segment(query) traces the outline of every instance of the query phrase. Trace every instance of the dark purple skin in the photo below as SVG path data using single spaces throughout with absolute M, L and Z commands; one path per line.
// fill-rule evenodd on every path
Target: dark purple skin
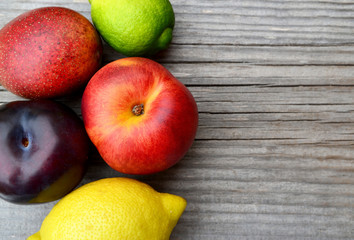
M 62 197 L 68 193 L 78 185 L 82 179 L 86 170 L 86 165 L 89 153 L 89 140 L 83 125 L 82 121 L 73 110 L 63 104 L 49 100 L 35 100 L 31 101 L 17 101 L 8 103 L 0 106 L 0 197 L 10 202 L 19 204 L 48 202 L 56 200 Z

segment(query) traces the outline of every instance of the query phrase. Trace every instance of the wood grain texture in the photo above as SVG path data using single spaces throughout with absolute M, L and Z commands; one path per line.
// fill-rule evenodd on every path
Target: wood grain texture
M 162 173 L 146 176 L 128 176 L 151 184 L 155 189 L 183 196 L 189 201 L 186 210 L 172 234 L 171 240 L 247 239 L 258 240 L 305 240 L 354 239 L 354 30 L 354 1 L 344 0 L 331 1 L 303 0 L 222 0 L 171 0 L 176 16 L 173 42 L 167 50 L 152 58 L 161 63 L 188 87 L 197 101 L 200 119 L 196 141 L 182 161 L 172 168 Z M 21 239 L 38 230 L 43 219 L 55 203 L 32 206 L 19 206 L 0 201 L 0 240 Z M 57 5 L 72 8 L 90 19 L 90 7 L 86 0 L 0 0 L 0 28 L 22 12 L 38 7 Z M 95 152 L 82 184 L 105 177 L 124 176 L 109 168 Z M 104 64 L 123 57 L 105 44 Z M 60 99 L 80 114 L 80 96 Z M 21 99 L 0 87 L 0 103 Z

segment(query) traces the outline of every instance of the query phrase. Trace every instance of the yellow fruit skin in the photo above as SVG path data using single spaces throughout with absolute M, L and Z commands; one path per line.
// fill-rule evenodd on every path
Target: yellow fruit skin
M 175 22 L 174 12 L 171 3 L 167 0 L 91 0 L 91 13 L 92 21 L 104 40 L 117 51 L 127 56 L 151 56 L 159 51 L 167 48 L 172 39 L 172 33 Z
M 148 185 L 133 179 L 125 178 L 107 178 L 84 185 L 66 196 L 55 205 L 43 222 L 40 231 L 26 239 L 29 240 L 119 240 L 168 240 L 171 233 L 181 215 L 186 207 L 186 200 L 178 196 L 166 193 L 160 193 L 156 191 Z
M 29 240 L 40 240 L 41 238 L 40 233 L 38 232 L 32 235 L 28 238 L 26 239 Z

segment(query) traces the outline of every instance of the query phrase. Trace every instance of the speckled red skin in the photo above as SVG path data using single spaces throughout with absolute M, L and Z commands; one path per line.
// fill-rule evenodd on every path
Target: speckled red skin
M 84 16 L 70 9 L 59 7 L 45 7 L 32 10 L 22 14 L 11 21 L 0 30 L 0 83 L 8 90 L 15 94 L 29 99 L 48 98 L 55 98 L 70 94 L 79 89 L 85 86 L 94 73 L 99 69 L 101 63 L 102 53 L 102 42 L 97 32 L 93 26 Z
M 172 166 L 181 160 L 193 143 L 197 131 L 198 121 L 198 109 L 195 101 L 188 89 L 165 68 L 161 65 L 149 59 L 133 57 L 120 59 L 105 66 L 96 73 L 89 82 L 83 94 L 81 109 L 86 131 L 102 157 L 113 169 L 126 174 L 149 174 L 162 171 Z M 132 111 L 135 105 L 144 104 L 144 113 L 138 117 Z

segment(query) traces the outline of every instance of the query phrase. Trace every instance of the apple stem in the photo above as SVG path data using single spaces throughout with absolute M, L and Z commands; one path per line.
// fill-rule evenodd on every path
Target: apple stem
M 144 105 L 142 104 L 138 104 L 140 105 L 135 105 L 132 109 L 133 114 L 137 116 L 139 116 L 143 114 L 144 114 Z

